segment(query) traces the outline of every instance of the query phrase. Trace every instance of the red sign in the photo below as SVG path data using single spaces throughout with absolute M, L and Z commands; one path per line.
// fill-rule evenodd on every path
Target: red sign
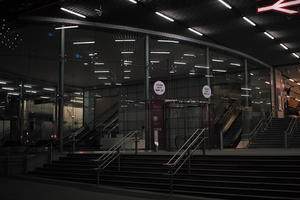
M 257 10 L 258 13 L 261 13 L 270 11 L 274 11 L 283 13 L 292 15 L 297 14 L 299 14 L 300 12 L 292 9 L 289 7 L 294 7 L 300 5 L 300 0 L 289 0 L 291 1 L 285 0 L 277 0 L 274 4 L 262 7 L 259 7 Z M 258 0 L 256 1 L 260 1 L 262 0 Z

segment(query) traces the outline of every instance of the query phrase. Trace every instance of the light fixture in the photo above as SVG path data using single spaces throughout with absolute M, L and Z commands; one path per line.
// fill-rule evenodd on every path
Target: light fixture
M 264 82 L 268 85 L 270 85 L 270 82 L 266 81 Z
M 131 73 L 131 70 L 125 70 L 122 72 L 127 73 Z
M 4 81 L 0 81 L 1 86 L 2 85 L 6 85 L 8 83 Z
M 232 8 L 229 4 L 222 0 L 218 0 L 219 2 L 223 4 L 223 5 L 229 9 L 233 9 Z
M 175 70 L 172 69 L 172 71 L 171 69 L 169 73 L 171 74 L 175 74 Z
M 44 96 L 39 97 L 42 99 L 50 99 L 50 97 Z
M 86 18 L 87 17 L 81 14 L 68 9 L 62 7 L 60 8 L 61 10 L 66 12 L 77 16 L 82 18 Z
M 241 90 L 249 91 L 253 91 L 252 90 L 251 88 L 241 88 Z
M 292 53 L 293 56 L 299 59 L 300 57 L 298 54 L 294 53 Z
M 200 32 L 192 28 L 188 28 L 188 30 L 198 35 L 203 36 L 203 33 Z
M 298 83 L 296 84 L 300 86 L 300 83 Z
M 230 65 L 235 66 L 241 66 L 241 64 L 237 63 L 230 63 Z
M 177 65 L 186 65 L 188 63 L 175 61 L 174 64 Z
M 43 88 L 43 90 L 48 91 L 53 91 L 51 92 L 55 91 L 55 88 Z
M 280 45 L 283 49 L 288 50 L 289 48 L 285 45 L 281 43 L 280 44 Z
M 215 76 L 211 75 L 205 75 L 206 78 L 213 78 Z
M 74 45 L 82 45 L 91 44 L 95 44 L 95 41 L 80 41 L 78 42 L 73 42 Z
M 213 62 L 217 62 L 222 63 L 225 61 L 221 59 L 212 59 Z
M 3 90 L 14 91 L 14 88 L 8 87 L 2 87 Z
M 155 12 L 155 14 L 171 22 L 174 22 L 175 20 L 159 12 Z
M 215 69 L 211 71 L 215 72 L 226 73 L 227 71 L 228 70 Z
M 167 51 L 152 51 L 149 53 L 154 54 L 171 54 L 171 52 Z
M 242 94 L 241 97 L 250 97 L 250 95 L 246 94 Z
M 98 53 L 90 53 L 89 56 L 92 57 L 98 55 Z
M 247 17 L 243 17 L 244 20 L 253 26 L 256 26 L 256 24 L 248 18 Z
M 71 100 L 70 102 L 83 104 L 83 101 L 75 100 Z
M 114 85 L 118 86 L 122 86 L 122 83 L 117 83 Z
M 95 62 L 94 65 L 105 65 L 105 63 L 101 62 Z
M 134 42 L 137 40 L 133 39 L 116 39 L 115 42 Z
M 205 66 L 196 65 L 193 67 L 197 68 L 202 69 L 209 69 L 209 67 Z
M 151 62 L 150 60 L 151 64 L 159 64 L 161 62 L 157 60 L 151 60 Z
M 107 80 L 109 78 L 107 77 L 98 77 L 99 80 Z
M 79 26 L 64 26 L 60 27 L 56 27 L 55 30 L 59 30 L 68 29 L 72 29 L 79 28 Z
M 128 76 L 125 76 L 124 79 L 128 79 L 127 80 L 132 78 Z
M 294 82 L 296 81 L 292 79 L 288 79 L 290 80 L 289 81 Z
M 250 73 L 251 76 L 254 76 L 254 73 Z
M 134 54 L 134 52 L 132 51 L 122 51 L 121 54 Z
M 135 0 L 127 0 L 130 2 L 134 4 L 137 4 L 137 1 Z
M 26 90 L 25 92 L 27 93 L 36 94 L 38 92 L 34 90 Z
M 110 71 L 108 70 L 95 70 L 94 73 L 110 73 Z
M 88 63 L 84 63 L 85 67 L 86 66 L 90 65 Z
M 268 37 L 273 40 L 276 38 L 270 34 L 271 33 L 265 32 L 263 33 Z
M 184 56 L 187 57 L 196 57 L 196 55 L 194 54 L 189 54 L 185 53 Z
M 158 42 L 163 43 L 173 43 L 178 44 L 179 42 L 180 41 L 170 40 L 157 40 Z
M 19 96 L 21 94 L 17 92 L 10 92 L 6 94 L 14 96 Z

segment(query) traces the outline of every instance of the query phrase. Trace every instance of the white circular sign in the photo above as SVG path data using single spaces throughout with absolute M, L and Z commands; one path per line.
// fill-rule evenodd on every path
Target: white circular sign
M 159 95 L 163 95 L 165 93 L 166 89 L 165 85 L 162 81 L 158 81 L 154 83 L 154 90 L 155 94 Z
M 205 98 L 210 98 L 212 94 L 211 88 L 207 85 L 205 85 L 202 90 L 202 93 Z

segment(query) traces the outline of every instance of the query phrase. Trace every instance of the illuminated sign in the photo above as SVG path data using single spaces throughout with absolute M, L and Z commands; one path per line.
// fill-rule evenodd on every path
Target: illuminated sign
M 299 14 L 300 12 L 292 9 L 289 7 L 294 7 L 300 5 L 300 0 L 289 0 L 291 1 L 283 0 L 277 0 L 277 2 L 271 5 L 266 6 L 262 7 L 259 7 L 257 10 L 258 13 L 261 13 L 270 11 L 274 11 L 283 13 L 292 15 L 297 14 Z M 258 0 L 256 1 L 260 1 L 262 0 Z

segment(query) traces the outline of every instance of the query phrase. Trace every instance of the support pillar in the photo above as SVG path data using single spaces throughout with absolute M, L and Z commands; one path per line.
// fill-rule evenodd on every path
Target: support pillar
M 153 139 L 151 134 L 150 115 L 150 98 L 149 89 L 150 81 L 149 83 L 150 69 L 150 50 L 149 39 L 149 35 L 146 35 L 145 38 L 145 120 L 145 134 L 146 150 L 152 150 L 153 142 L 152 143 Z
M 65 57 L 65 31 L 63 28 L 61 31 L 60 54 L 59 71 L 59 75 L 58 94 L 58 131 L 60 143 L 60 152 L 63 152 L 63 148 L 64 128 L 64 77 Z
M 19 119 L 19 123 L 20 139 L 23 140 L 24 138 L 24 134 L 23 136 L 24 132 L 24 83 L 22 80 L 20 88 L 20 106 Z

